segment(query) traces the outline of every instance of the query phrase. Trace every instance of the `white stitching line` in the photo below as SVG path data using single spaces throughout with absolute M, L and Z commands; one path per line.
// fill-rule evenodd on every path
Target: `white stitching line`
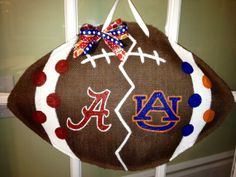
M 166 60 L 162 58 L 160 58 L 156 50 L 153 51 L 154 55 L 146 54 L 148 53 L 143 53 L 140 47 L 138 48 L 138 52 L 127 52 L 126 55 L 127 59 L 130 56 L 139 56 L 142 63 L 144 63 L 144 57 L 150 59 L 152 59 L 156 61 L 157 65 L 160 65 L 161 61 L 162 63 L 166 63 Z M 95 60 L 100 59 L 104 59 L 104 57 L 107 61 L 109 65 L 110 64 L 110 60 L 109 57 L 114 56 L 115 56 L 115 54 L 111 52 L 108 53 L 104 50 L 106 49 L 103 49 L 101 50 L 103 54 L 95 55 L 94 56 L 86 55 L 88 57 L 82 61 L 81 60 L 81 64 L 85 64 L 89 62 L 91 62 L 92 65 L 94 69 L 96 66 Z
M 142 63 L 144 63 L 144 54 L 141 48 L 139 47 L 138 46 L 138 51 L 140 56 L 141 62 Z
M 105 49 L 101 49 L 102 53 L 103 53 L 108 64 L 112 63 L 111 62 L 107 52 L 106 53 Z
M 158 67 L 160 65 L 160 61 L 161 62 L 165 63 L 167 61 L 159 57 L 159 55 L 155 49 L 153 52 L 155 57 L 158 58 L 156 60 Z
M 86 55 L 89 62 L 91 62 L 91 65 L 94 67 L 92 68 L 96 68 L 96 64 L 93 57 L 90 57 L 92 56 L 88 54 Z

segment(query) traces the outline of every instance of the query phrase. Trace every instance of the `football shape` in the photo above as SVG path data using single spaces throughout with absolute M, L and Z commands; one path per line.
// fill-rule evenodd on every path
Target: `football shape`
M 122 23 L 123 26 L 119 27 L 115 24 L 103 32 L 100 27 L 93 27 L 87 24 L 81 29 L 79 38 L 62 45 L 40 59 L 26 70 L 9 96 L 8 107 L 22 122 L 49 143 L 59 150 L 70 156 L 104 168 L 130 170 L 140 170 L 158 166 L 173 159 L 210 133 L 222 123 L 233 104 L 233 97 L 230 90 L 223 80 L 205 63 L 199 58 L 176 43 L 172 42 L 160 31 L 152 26 L 148 25 L 150 36 L 146 36 L 136 23 Z

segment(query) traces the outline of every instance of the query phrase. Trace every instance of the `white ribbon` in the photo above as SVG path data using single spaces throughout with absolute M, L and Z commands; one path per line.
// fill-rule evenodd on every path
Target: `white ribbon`
M 147 27 L 137 10 L 131 0 L 128 0 L 128 3 L 130 7 L 132 13 L 135 19 L 139 26 L 148 38 L 149 36 L 149 31 Z M 108 15 L 108 17 L 107 17 L 102 29 L 103 30 L 107 27 L 108 27 L 112 20 L 114 14 L 116 10 L 120 0 L 116 0 L 113 6 Z

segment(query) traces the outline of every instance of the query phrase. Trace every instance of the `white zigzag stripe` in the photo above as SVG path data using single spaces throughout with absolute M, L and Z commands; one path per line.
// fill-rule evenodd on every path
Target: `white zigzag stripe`
M 135 39 L 130 35 L 129 37 L 132 42 L 133 42 L 130 48 L 125 57 L 123 62 L 120 63 L 119 68 L 122 73 L 130 85 L 131 87 L 126 94 L 122 99 L 114 110 L 118 117 L 121 122 L 126 129 L 128 133 L 125 138 L 124 140 L 115 152 L 115 154 L 125 170 L 128 171 L 128 169 L 124 162 L 123 161 L 120 155 L 120 151 L 121 151 L 124 145 L 125 145 L 129 138 L 132 133 L 131 129 L 130 128 L 127 124 L 122 117 L 122 116 L 119 111 L 122 106 L 128 97 L 132 92 L 135 88 L 135 86 L 134 84 L 127 74 L 124 69 L 124 64 L 125 64 L 127 60 L 129 55 L 128 55 L 133 49 L 137 43 Z

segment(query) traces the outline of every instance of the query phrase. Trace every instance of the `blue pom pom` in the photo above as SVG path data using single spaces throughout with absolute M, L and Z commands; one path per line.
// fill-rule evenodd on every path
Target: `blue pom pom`
M 183 72 L 187 73 L 185 74 L 190 74 L 194 71 L 192 66 L 187 62 L 183 62 L 182 64 L 182 68 Z
M 201 96 L 198 94 L 194 94 L 189 98 L 188 102 L 189 106 L 191 106 L 193 108 L 197 107 L 201 104 L 202 100 Z
M 190 124 L 187 125 L 182 128 L 182 135 L 185 136 L 190 136 L 188 135 L 192 134 L 193 130 L 194 130 L 194 126 Z

